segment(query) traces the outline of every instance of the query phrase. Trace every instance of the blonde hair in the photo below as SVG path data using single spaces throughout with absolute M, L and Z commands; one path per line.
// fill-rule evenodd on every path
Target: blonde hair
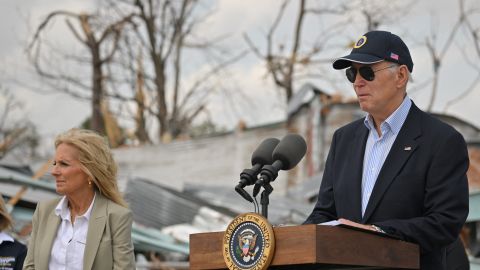
M 13 222 L 7 210 L 3 199 L 1 195 L 0 196 L 0 232 L 5 230 L 12 226 Z
M 58 135 L 55 141 L 55 148 L 56 148 L 63 143 L 73 146 L 78 150 L 78 159 L 81 165 L 82 170 L 89 176 L 89 180 L 91 180 L 102 195 L 116 203 L 125 207 L 127 207 L 126 203 L 123 199 L 119 191 L 116 178 L 117 170 L 117 166 L 113 158 L 107 139 L 101 136 L 94 131 L 74 128 Z

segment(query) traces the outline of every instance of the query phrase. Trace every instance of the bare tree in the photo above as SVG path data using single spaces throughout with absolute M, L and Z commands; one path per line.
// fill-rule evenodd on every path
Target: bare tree
M 444 110 L 447 111 L 449 107 L 465 98 L 469 94 L 475 89 L 480 82 L 480 66 L 479 62 L 480 58 L 480 27 L 475 25 L 472 18 L 477 18 L 480 14 L 480 7 L 467 7 L 465 1 L 466 0 L 460 0 L 458 1 L 460 9 L 459 19 L 462 23 L 462 27 L 469 41 L 473 46 L 473 52 L 469 52 L 463 48 L 459 48 L 468 64 L 477 74 L 473 80 L 469 84 L 465 90 L 461 92 L 458 96 L 448 101 L 445 106 Z
M 403 1 L 390 1 L 387 3 L 381 0 L 355 0 L 340 4 L 338 8 L 344 14 L 350 15 L 354 17 L 359 17 L 359 24 L 366 32 L 379 29 L 383 26 L 395 24 L 405 17 L 418 2 L 413 0 Z M 356 25 L 356 19 L 351 22 Z
M 367 32 L 394 21 L 408 12 L 413 1 L 393 1 L 386 6 L 378 1 L 371 1 L 359 0 L 346 3 L 339 1 L 332 4 L 323 1 L 317 2 L 304 0 L 292 2 L 298 4 L 297 13 L 294 21 L 290 49 L 286 50 L 285 41 L 275 41 L 275 35 L 280 23 L 284 19 L 286 10 L 291 1 L 284 0 L 280 6 L 279 10 L 265 37 L 266 43 L 266 49 L 263 53 L 246 33 L 244 37 L 252 51 L 261 59 L 265 61 L 268 73 L 272 78 L 275 84 L 284 95 L 287 103 L 295 91 L 294 87 L 301 80 L 312 77 L 328 81 L 329 78 L 317 71 L 312 74 L 312 70 L 319 69 L 319 66 L 331 63 L 333 59 L 326 57 L 331 51 L 331 41 L 339 38 L 339 34 L 352 25 L 359 26 Z M 303 38 L 304 26 L 307 17 L 326 18 L 330 22 L 327 26 L 315 28 L 316 33 L 310 33 L 304 36 L 317 36 L 322 37 L 312 44 L 308 44 Z M 333 44 L 338 48 L 343 45 Z M 354 46 L 352 41 L 348 46 Z
M 38 145 L 39 137 L 33 124 L 17 115 L 22 109 L 23 105 L 6 89 L 0 86 L 0 112 L 0 160 L 8 154 L 17 155 L 16 159 L 22 159 L 31 157 L 35 155 L 35 150 Z
M 142 104 L 137 101 L 137 107 L 143 106 L 148 113 L 154 116 L 159 125 L 158 139 L 165 142 L 182 134 L 186 134 L 194 119 L 206 110 L 209 97 L 215 89 L 211 82 L 229 65 L 240 59 L 246 53 L 241 51 L 238 55 L 230 56 L 217 48 L 216 43 L 222 38 L 209 40 L 201 39 L 202 35 L 196 32 L 202 23 L 211 15 L 210 11 L 202 12 L 198 10 L 201 6 L 199 1 L 189 0 L 176 1 L 162 0 L 126 0 L 121 2 L 122 8 L 118 1 L 109 3 L 121 10 L 126 6 L 135 11 L 134 23 L 136 39 L 146 53 L 146 58 L 144 63 L 146 67 L 141 78 L 145 87 Z M 185 64 L 189 62 L 185 57 L 186 52 L 190 55 L 194 53 L 199 54 L 206 54 L 210 60 L 216 59 L 197 79 L 188 85 L 182 81 L 182 77 L 185 73 Z
M 48 14 L 38 27 L 28 48 L 30 59 L 34 66 L 37 73 L 51 86 L 55 89 L 65 92 L 75 97 L 89 99 L 91 102 L 92 113 L 90 127 L 99 132 L 105 134 L 105 128 L 104 117 L 102 111 L 102 102 L 106 93 L 105 86 L 104 66 L 112 61 L 114 55 L 117 50 L 122 30 L 126 24 L 131 18 L 130 14 L 104 26 L 102 21 L 103 17 L 98 14 L 97 15 L 59 10 Z M 49 50 L 42 50 L 42 44 L 49 44 L 47 39 L 44 34 L 49 24 L 53 24 L 55 17 L 65 18 L 65 22 L 73 36 L 81 44 L 87 49 L 88 56 L 84 55 L 75 55 L 72 51 L 62 57 L 63 59 L 72 61 L 76 66 L 89 65 L 91 74 L 90 84 L 84 83 L 77 70 L 76 74 L 68 74 L 66 70 L 58 67 L 58 63 L 51 62 L 52 55 L 58 52 L 59 48 L 50 46 Z
M 141 143 L 150 143 L 151 141 L 149 137 L 146 125 L 146 118 L 145 114 L 147 110 L 145 94 L 145 88 L 144 90 L 145 85 L 144 70 L 142 60 L 142 55 L 143 54 L 139 53 L 137 59 L 136 84 L 136 88 L 135 101 L 137 105 L 137 109 L 135 117 L 136 128 L 135 133 L 136 136 Z
M 425 38 L 425 44 L 430 54 L 432 63 L 432 73 L 433 71 L 431 94 L 430 98 L 429 103 L 426 110 L 431 112 L 436 99 L 436 95 L 438 91 L 439 81 L 439 75 L 443 60 L 444 59 L 454 40 L 457 32 L 460 28 L 464 19 L 461 15 L 456 23 L 452 27 L 448 32 L 448 36 L 443 46 L 439 46 L 437 41 L 438 33 L 437 34 L 438 29 L 432 29 L 430 36 Z M 441 32 L 445 32 L 444 28 Z
M 277 15 L 266 36 L 267 42 L 267 48 L 264 54 L 257 48 L 247 34 L 243 35 L 252 50 L 258 57 L 264 59 L 266 63 L 268 72 L 272 77 L 276 85 L 283 90 L 286 97 L 286 101 L 289 101 L 293 94 L 293 78 L 296 66 L 309 61 L 308 59 L 299 57 L 298 53 L 301 41 L 302 27 L 306 10 L 305 4 L 307 0 L 299 0 L 299 7 L 294 28 L 293 37 L 293 44 L 290 51 L 286 56 L 275 54 L 273 50 L 274 44 L 273 37 L 282 18 L 289 2 L 288 0 L 284 0 Z M 319 50 L 315 46 L 308 54 L 313 55 Z

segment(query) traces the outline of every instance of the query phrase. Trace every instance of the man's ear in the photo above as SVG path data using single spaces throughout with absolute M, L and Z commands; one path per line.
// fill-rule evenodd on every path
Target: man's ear
M 407 67 L 405 66 L 407 65 L 401 65 L 398 69 L 397 74 L 396 72 L 397 86 L 398 88 L 402 88 L 406 87 L 406 85 L 409 79 L 409 72 Z

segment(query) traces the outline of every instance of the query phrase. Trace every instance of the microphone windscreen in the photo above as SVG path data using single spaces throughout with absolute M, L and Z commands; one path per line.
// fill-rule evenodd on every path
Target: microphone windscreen
M 296 166 L 306 153 L 307 147 L 305 140 L 301 136 L 297 134 L 287 134 L 279 143 L 274 150 L 272 154 L 273 161 L 280 160 L 283 166 L 281 169 L 284 170 L 288 170 Z
M 272 164 L 273 160 L 272 159 L 272 153 L 275 148 L 279 143 L 279 140 L 275 138 L 268 138 L 263 141 L 262 142 L 253 153 L 252 155 L 251 162 L 252 165 L 259 164 L 264 165 L 268 164 L 268 165 Z

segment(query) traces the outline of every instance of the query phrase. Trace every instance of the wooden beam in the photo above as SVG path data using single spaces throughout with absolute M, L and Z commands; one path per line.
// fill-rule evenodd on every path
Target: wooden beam
M 32 177 L 33 180 L 36 180 L 43 176 L 49 170 L 52 163 L 52 159 L 50 159 L 45 163 L 44 163 L 40 169 L 36 171 L 34 175 Z M 26 186 L 22 186 L 20 190 L 11 198 L 10 199 L 7 204 L 11 206 L 14 207 L 26 192 L 28 187 Z

